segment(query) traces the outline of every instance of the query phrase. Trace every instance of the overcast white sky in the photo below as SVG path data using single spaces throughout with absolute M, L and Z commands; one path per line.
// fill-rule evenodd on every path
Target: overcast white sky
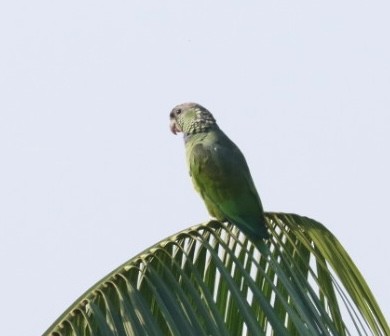
M 40 335 L 82 293 L 114 268 L 163 238 L 207 219 L 207 212 L 192 187 L 185 165 L 182 138 L 170 134 L 168 115 L 173 105 L 194 100 L 211 110 L 222 128 L 240 147 L 245 154 L 266 210 L 292 212 L 315 218 L 327 226 L 341 241 L 366 278 L 386 317 L 390 316 L 389 210 L 390 82 L 390 3 L 386 1 L 249 1 L 245 3 L 235 1 L 21 1 L 3 1 L 0 5 L 0 203 L 1 327 L 3 335 Z

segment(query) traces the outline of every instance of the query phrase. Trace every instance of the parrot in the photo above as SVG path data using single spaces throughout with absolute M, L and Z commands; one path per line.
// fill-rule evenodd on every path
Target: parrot
M 186 155 L 186 160 L 192 182 L 196 191 L 200 194 L 211 217 L 220 222 L 228 222 L 235 225 L 250 238 L 254 240 L 265 239 L 269 237 L 262 204 L 250 173 L 248 165 L 243 154 L 233 141 L 220 129 L 211 113 L 205 108 L 199 104 L 190 102 L 175 106 L 170 113 L 170 129 L 173 134 L 183 133 Z

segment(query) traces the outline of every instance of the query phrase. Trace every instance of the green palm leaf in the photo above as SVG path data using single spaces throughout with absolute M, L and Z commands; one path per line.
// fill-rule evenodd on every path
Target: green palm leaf
M 252 242 L 233 225 L 224 225 L 214 221 L 193 227 L 162 241 L 129 261 L 112 272 L 84 294 L 48 329 L 44 335 L 195 335 L 390 335 L 389 327 L 365 281 L 346 252 L 334 236 L 321 224 L 308 218 L 291 214 L 267 213 L 266 217 L 271 231 L 271 238 L 266 242 Z

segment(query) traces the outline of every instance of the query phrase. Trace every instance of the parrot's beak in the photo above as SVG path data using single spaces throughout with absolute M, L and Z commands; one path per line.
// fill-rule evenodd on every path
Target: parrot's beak
M 179 132 L 181 132 L 181 130 L 178 126 L 175 120 L 174 119 L 170 121 L 170 128 L 172 133 L 176 135 Z

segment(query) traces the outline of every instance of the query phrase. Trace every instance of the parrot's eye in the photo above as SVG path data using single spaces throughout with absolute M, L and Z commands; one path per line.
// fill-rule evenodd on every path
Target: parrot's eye
M 179 115 L 181 114 L 182 110 L 181 109 L 177 109 L 176 114 Z

